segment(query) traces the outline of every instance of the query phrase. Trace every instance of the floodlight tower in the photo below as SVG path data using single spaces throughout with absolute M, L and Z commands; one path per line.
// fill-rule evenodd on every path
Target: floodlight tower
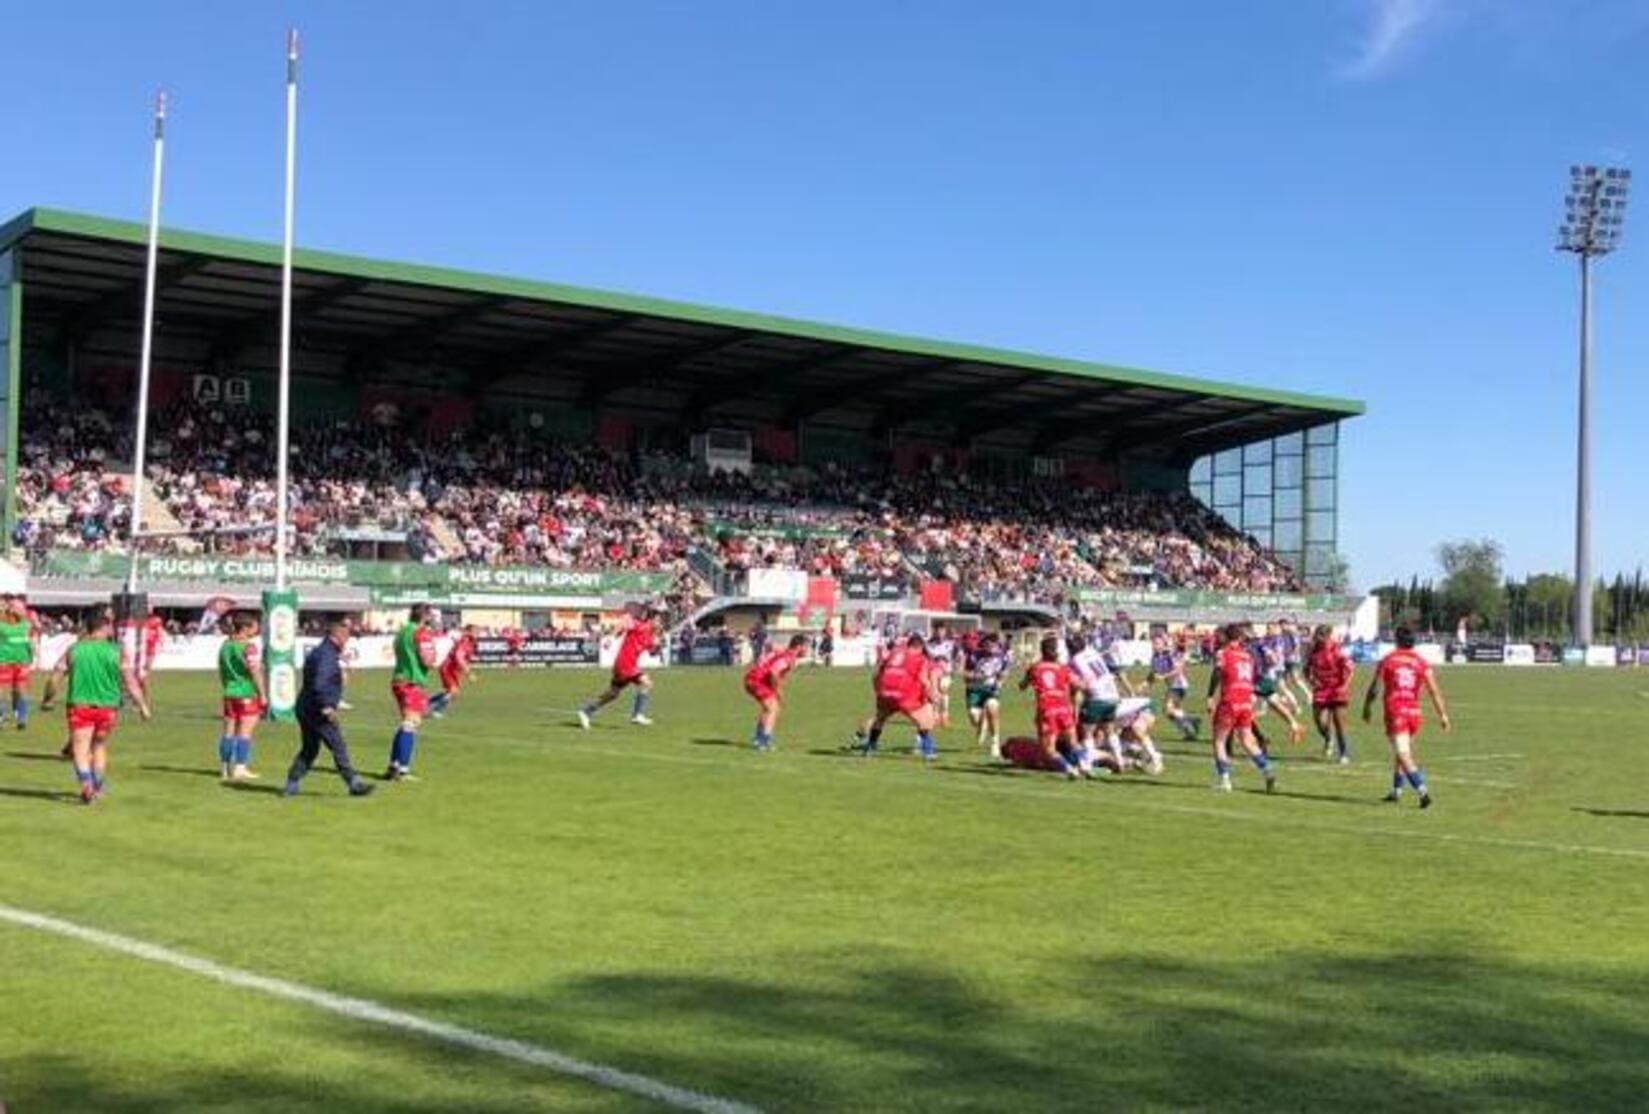
M 1565 201 L 1564 224 L 1559 228 L 1557 249 L 1575 254 L 1579 263 L 1580 303 L 1579 385 L 1573 641 L 1579 648 L 1589 645 L 1593 634 L 1590 535 L 1590 452 L 1591 260 L 1615 250 L 1621 237 L 1631 171 L 1622 168 L 1576 165 L 1570 167 L 1570 185 Z

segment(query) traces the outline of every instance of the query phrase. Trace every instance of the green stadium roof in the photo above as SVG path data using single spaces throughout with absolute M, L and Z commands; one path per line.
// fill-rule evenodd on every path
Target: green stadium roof
M 295 254 L 296 331 L 302 376 L 349 375 L 399 360 L 460 368 L 461 378 L 447 388 L 666 415 L 704 425 L 803 421 L 876 430 L 921 430 L 937 437 L 1048 449 L 1135 451 L 1166 446 L 1175 460 L 1360 414 L 1364 404 L 1353 401 L 503 276 L 300 249 Z M 21 247 L 26 333 L 37 318 L 111 354 L 129 351 L 140 307 L 146 228 L 135 223 L 36 207 L 0 227 L 0 248 Z M 175 362 L 206 361 L 255 367 L 273 346 L 280 246 L 173 229 L 161 234 L 159 335 Z

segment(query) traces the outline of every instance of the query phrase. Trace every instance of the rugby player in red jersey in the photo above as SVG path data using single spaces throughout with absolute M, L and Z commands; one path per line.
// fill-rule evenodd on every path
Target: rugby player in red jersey
M 449 648 L 439 667 L 439 677 L 443 690 L 430 699 L 430 714 L 437 719 L 443 717 L 468 679 L 471 671 L 470 667 L 476 651 L 474 626 L 466 624 L 453 639 Z
M 1255 688 L 1256 673 L 1254 655 L 1246 642 L 1246 632 L 1243 624 L 1233 624 L 1225 629 L 1225 644 L 1216 654 L 1208 692 L 1214 724 L 1213 741 L 1215 767 L 1217 776 L 1216 789 L 1227 792 L 1232 790 L 1230 753 L 1228 743 L 1233 735 L 1264 778 L 1267 793 L 1274 792 L 1276 780 L 1275 772 L 1254 738 Z
M 1073 690 L 1085 690 L 1085 685 L 1068 666 L 1059 661 L 1059 639 L 1049 635 L 1040 643 L 1040 660 L 1030 665 L 1019 682 L 1019 690 L 1031 689 L 1035 699 L 1036 747 L 1034 768 L 1053 770 L 1073 780 L 1087 771 L 1079 771 L 1076 713 L 1072 698 Z M 1031 765 L 1020 740 L 1011 740 L 1003 748 L 1004 757 L 1016 765 Z
M 631 723 L 648 727 L 653 721 L 645 714 L 653 682 L 642 666 L 642 656 L 659 650 L 659 634 L 656 618 L 657 610 L 649 605 L 642 609 L 641 615 L 625 628 L 614 664 L 608 689 L 598 696 L 585 702 L 578 710 L 579 725 L 587 730 L 591 725 L 591 717 L 601 708 L 617 699 L 624 690 L 632 686 L 636 688 L 632 704 Z
M 938 722 L 935 707 L 938 672 L 930 668 L 923 637 L 913 633 L 902 642 L 894 642 L 880 658 L 873 679 L 877 708 L 868 727 L 856 739 L 856 747 L 867 756 L 877 749 L 884 724 L 895 715 L 903 715 L 917 727 L 917 752 L 925 761 L 937 757 L 937 748 L 931 733 Z
M 135 667 L 136 676 L 152 706 L 152 694 L 149 688 L 150 674 L 161 647 L 166 638 L 165 622 L 158 614 L 151 612 L 142 623 L 139 631 L 140 649 Z
M 807 655 L 807 638 L 799 634 L 791 636 L 786 649 L 769 648 L 744 674 L 744 690 L 759 704 L 759 710 L 752 737 L 752 743 L 756 750 L 764 752 L 771 749 L 776 725 L 782 706 L 781 688 L 784 678 Z
M 1452 726 L 1439 685 L 1429 663 L 1415 651 L 1415 634 L 1409 627 L 1399 627 L 1395 633 L 1397 648 L 1380 661 L 1365 697 L 1363 708 L 1364 721 L 1371 721 L 1374 701 L 1383 693 L 1385 728 L 1393 756 L 1392 788 L 1384 799 L 1391 802 L 1399 801 L 1404 780 L 1417 793 L 1421 809 L 1429 807 L 1432 800 L 1423 771 L 1413 756 L 1413 742 L 1422 727 L 1421 692 L 1428 694 L 1443 730 L 1448 733 Z
M 1331 626 L 1320 625 L 1313 631 L 1313 639 L 1305 663 L 1305 674 L 1310 686 L 1314 719 L 1325 748 L 1325 758 L 1347 765 L 1350 761 L 1346 716 L 1355 665 L 1334 636 Z

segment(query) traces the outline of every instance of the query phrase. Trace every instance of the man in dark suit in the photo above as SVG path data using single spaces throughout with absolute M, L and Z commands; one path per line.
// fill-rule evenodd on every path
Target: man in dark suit
M 298 795 L 301 780 L 309 771 L 323 744 L 331 753 L 338 773 L 345 783 L 351 796 L 362 797 L 370 794 L 374 787 L 362 781 L 354 769 L 336 717 L 343 691 L 343 654 L 350 636 L 349 623 L 340 620 L 330 624 L 325 638 L 308 654 L 303 667 L 303 683 L 295 708 L 301 734 L 301 748 L 288 773 L 284 795 L 290 797 Z

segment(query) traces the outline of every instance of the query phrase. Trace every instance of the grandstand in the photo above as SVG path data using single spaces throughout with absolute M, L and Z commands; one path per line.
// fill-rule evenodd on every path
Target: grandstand
M 1330 577 L 1337 543 L 1337 428 L 1361 403 L 452 270 L 300 250 L 295 278 L 294 523 L 307 602 L 351 611 L 429 597 L 495 614 L 609 609 L 628 595 L 673 591 L 705 601 L 759 600 L 831 611 L 837 598 L 963 610 L 1125 605 L 1147 614 L 1311 607 Z M 124 570 L 131 418 L 146 236 L 139 225 L 37 208 L 0 227 L 0 387 L 5 396 L 3 536 L 47 592 L 66 600 L 104 591 Z M 278 247 L 173 230 L 161 236 L 150 461 L 154 496 L 146 508 L 145 581 L 175 606 L 267 578 L 279 279 Z

